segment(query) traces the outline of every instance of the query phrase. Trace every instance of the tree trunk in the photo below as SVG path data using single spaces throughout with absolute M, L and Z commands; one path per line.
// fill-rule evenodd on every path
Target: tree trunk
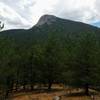
M 85 87 L 85 93 L 88 97 L 89 93 L 89 84 L 86 84 Z
M 24 83 L 23 88 L 24 92 L 26 89 L 26 85 Z
M 30 88 L 31 86 L 31 91 L 35 90 L 34 89 L 34 87 L 32 83 L 31 85 Z
M 15 87 L 15 91 L 18 91 L 18 80 L 16 80 Z
M 48 90 L 51 90 L 52 84 L 52 82 L 49 82 L 48 86 Z
M 9 94 L 9 90 L 7 89 L 5 92 L 5 98 L 7 99 Z
M 15 91 L 18 91 L 18 85 L 16 83 L 15 87 Z

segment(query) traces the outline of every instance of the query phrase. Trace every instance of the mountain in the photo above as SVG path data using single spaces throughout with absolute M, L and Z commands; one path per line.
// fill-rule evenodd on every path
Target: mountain
M 14 39 L 17 43 L 21 43 L 28 44 L 38 41 L 43 41 L 47 40 L 48 36 L 51 35 L 55 36 L 56 37 L 60 37 L 65 38 L 66 36 L 71 34 L 73 38 L 76 35 L 80 34 L 84 34 L 84 32 L 95 32 L 98 37 L 100 36 L 99 33 L 100 33 L 100 29 L 91 25 L 90 25 L 80 22 L 73 21 L 59 18 L 55 16 L 51 15 L 45 15 L 41 17 L 36 25 L 31 28 L 27 30 L 22 29 L 10 30 L 5 31 L 1 32 L 0 31 L 0 36 L 3 37 L 8 37 Z
M 49 25 L 56 21 L 57 19 L 57 17 L 52 15 L 45 15 L 41 17 L 38 22 L 35 26 L 40 26 L 44 24 L 48 24 Z

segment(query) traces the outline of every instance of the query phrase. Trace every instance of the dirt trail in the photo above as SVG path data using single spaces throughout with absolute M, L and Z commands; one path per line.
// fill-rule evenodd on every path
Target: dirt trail
M 82 94 L 80 93 L 84 93 L 83 90 L 84 89 L 69 89 L 71 90 L 67 89 L 62 90 L 64 89 L 59 90 L 61 89 L 58 90 L 60 91 L 45 92 L 47 91 L 35 92 L 37 91 L 33 92 L 29 92 L 31 93 L 27 92 L 26 93 L 24 92 L 25 93 L 21 92 L 23 93 L 18 93 L 14 94 L 10 100 L 53 100 L 53 97 L 56 96 L 61 96 L 62 99 L 60 100 L 92 100 L 94 99 L 90 99 L 92 98 L 89 96 L 85 96 Z M 99 95 L 95 95 L 95 99 L 94 100 L 99 100 L 100 100 L 100 96 Z M 95 91 L 91 90 L 89 90 L 93 92 Z M 71 96 L 69 95 L 71 92 Z M 73 94 L 75 95 L 72 95 Z M 77 94 L 79 95 L 76 95 Z
M 41 93 L 33 94 L 35 93 L 31 94 L 25 94 L 18 96 L 16 96 L 10 100 L 53 100 L 53 97 L 56 95 L 60 96 L 60 94 L 61 96 L 63 92 L 55 92 L 53 93 Z M 90 97 L 86 96 L 72 96 L 74 97 L 66 96 L 62 96 L 62 99 L 60 100 L 92 100 Z M 95 100 L 100 100 L 100 97 L 99 96 L 95 96 Z

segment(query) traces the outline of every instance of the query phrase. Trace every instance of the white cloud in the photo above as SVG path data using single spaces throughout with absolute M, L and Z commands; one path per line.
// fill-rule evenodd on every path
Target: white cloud
M 12 9 L 12 8 L 5 4 L 1 2 L 0 3 L 0 20 L 2 20 L 5 24 L 5 29 L 14 28 L 23 28 L 29 26 L 29 22 L 25 19 L 23 18 L 25 17 L 21 17 L 17 12 L 16 14 L 16 11 Z
M 57 8 L 56 11 L 58 15 L 59 16 L 70 19 L 75 20 L 86 22 L 87 22 L 91 19 L 93 15 L 92 16 L 94 7 L 95 0 L 62 0 L 62 2 L 61 0 L 57 6 L 58 10 Z
M 0 0 L 0 20 L 3 20 L 6 25 L 6 29 L 11 28 L 28 28 L 33 26 L 38 21 L 39 17 L 40 17 L 45 14 L 52 14 L 57 16 L 60 17 L 73 20 L 80 21 L 87 23 L 95 23 L 100 22 L 100 14 L 99 16 L 100 9 L 99 4 L 100 6 L 100 1 L 98 0 Z

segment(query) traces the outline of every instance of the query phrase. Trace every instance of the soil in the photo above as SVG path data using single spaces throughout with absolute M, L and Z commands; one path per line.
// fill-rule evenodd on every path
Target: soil
M 78 90 L 77 94 L 76 92 L 77 90 L 70 91 L 73 93 L 69 94 L 71 93 L 67 91 L 67 93 L 65 90 L 61 90 L 61 91 L 46 92 L 36 93 L 37 92 L 23 93 L 17 93 L 13 95 L 10 99 L 11 100 L 53 100 L 53 97 L 56 96 L 61 96 L 62 99 L 61 100 L 100 100 L 100 97 L 97 95 L 94 96 L 94 99 L 90 96 L 86 96 L 82 94 L 80 94 L 80 91 L 82 91 L 82 90 Z

